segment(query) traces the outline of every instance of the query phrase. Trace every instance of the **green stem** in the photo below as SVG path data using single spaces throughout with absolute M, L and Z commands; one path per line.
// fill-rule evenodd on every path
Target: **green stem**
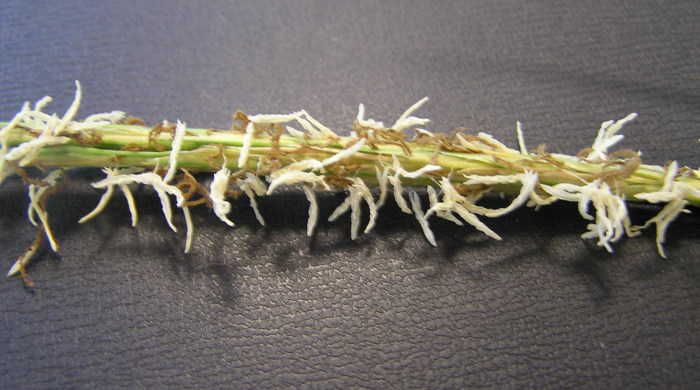
M 641 164 L 632 172 L 617 174 L 622 164 L 591 162 L 572 156 L 552 154 L 522 154 L 514 149 L 492 148 L 465 151 L 455 150 L 443 150 L 434 144 L 406 142 L 405 146 L 388 144 L 365 145 L 355 154 L 341 163 L 349 175 L 362 177 L 368 184 L 377 184 L 375 167 L 391 164 L 396 157 L 404 169 L 410 171 L 419 169 L 427 164 L 438 165 L 443 169 L 433 172 L 435 178 L 451 174 L 452 183 L 464 183 L 466 175 L 513 175 L 529 170 L 537 173 L 541 183 L 551 185 L 562 183 L 582 184 L 606 176 L 612 187 L 629 201 L 636 201 L 635 194 L 659 191 L 664 185 L 665 169 L 659 166 Z M 266 132 L 258 132 L 253 138 L 246 167 L 238 167 L 238 161 L 244 142 L 244 132 L 187 128 L 177 160 L 179 168 L 194 172 L 215 172 L 225 163 L 230 170 L 249 169 L 262 176 L 271 172 L 263 166 L 273 160 L 278 168 L 306 159 L 324 160 L 336 154 L 357 139 L 345 137 L 334 139 L 302 139 L 287 135 L 280 136 L 277 140 Z M 74 168 L 79 167 L 164 169 L 168 163 L 172 138 L 165 134 L 158 136 L 157 145 L 148 141 L 152 128 L 141 126 L 109 125 L 103 128 L 84 131 L 95 142 L 88 142 L 73 135 L 66 144 L 42 148 L 31 164 L 46 168 Z M 42 129 L 23 126 L 10 130 L 8 141 L 10 148 L 33 140 Z M 700 179 L 695 175 L 685 175 L 678 180 L 700 190 Z M 411 180 L 404 180 L 405 185 L 435 185 L 434 181 L 426 176 Z M 490 189 L 508 193 L 518 193 L 520 185 L 516 183 L 512 185 L 497 185 Z M 700 205 L 700 198 L 689 195 L 685 200 L 694 205 Z M 406 148 L 412 152 L 406 155 Z M 1 128 L 8 123 L 0 123 Z M 333 174 L 333 166 L 328 169 Z

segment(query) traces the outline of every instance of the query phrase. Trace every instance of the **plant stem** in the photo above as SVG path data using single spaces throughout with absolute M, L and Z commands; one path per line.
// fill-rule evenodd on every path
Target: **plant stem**
M 557 154 L 524 154 L 512 149 L 484 149 L 469 151 L 446 151 L 433 144 L 404 142 L 411 154 L 407 155 L 402 147 L 395 145 L 363 146 L 356 154 L 344 161 L 344 166 L 353 168 L 352 174 L 360 177 L 370 185 L 378 185 L 375 167 L 392 164 L 393 158 L 397 158 L 404 169 L 414 171 L 428 164 L 440 166 L 441 170 L 431 172 L 431 176 L 405 180 L 404 185 L 415 186 L 436 185 L 435 178 L 457 172 L 451 176 L 452 183 L 461 184 L 466 181 L 465 175 L 502 176 L 520 174 L 527 170 L 538 173 L 541 183 L 549 185 L 564 183 L 581 184 L 582 180 L 589 182 L 605 176 L 607 171 L 616 191 L 631 201 L 638 201 L 635 194 L 659 191 L 663 186 L 666 172 L 663 167 L 642 164 L 623 178 L 614 174 L 623 163 L 592 162 L 576 157 Z M 264 176 L 272 170 L 258 167 L 274 154 L 279 167 L 288 166 L 294 162 L 309 159 L 323 160 L 334 155 L 357 140 L 349 137 L 339 137 L 333 140 L 302 139 L 287 135 L 280 136 L 277 140 L 265 131 L 257 134 L 250 148 L 250 156 L 244 168 L 237 165 L 243 143 L 244 133 L 239 131 L 188 128 L 178 155 L 178 168 L 194 172 L 216 172 L 223 163 L 231 170 L 250 169 Z M 34 165 L 45 168 L 72 168 L 83 167 L 106 168 L 134 168 L 153 169 L 166 167 L 170 156 L 171 137 L 162 134 L 155 145 L 148 142 L 152 129 L 144 126 L 116 125 L 84 130 L 98 142 L 88 145 L 73 136 L 68 143 L 41 149 L 33 161 Z M 40 130 L 39 126 L 33 128 L 25 126 L 11 130 L 8 138 L 10 148 L 31 141 Z M 520 183 L 491 186 L 493 191 L 517 194 L 520 190 Z M 678 180 L 700 190 L 700 178 L 694 175 L 680 176 Z M 700 205 L 700 198 L 689 193 L 685 200 L 694 205 Z M 0 123 L 1 128 L 8 123 Z M 137 147 L 143 150 L 132 150 Z

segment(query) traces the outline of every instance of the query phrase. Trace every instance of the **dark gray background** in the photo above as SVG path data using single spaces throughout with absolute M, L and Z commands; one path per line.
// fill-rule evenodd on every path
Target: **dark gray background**
M 26 290 L 18 277 L 0 281 L 0 386 L 8 388 L 153 387 L 337 388 L 584 387 L 592 388 L 695 387 L 700 381 L 700 309 L 699 221 L 696 215 L 683 215 L 669 231 L 667 261 L 656 255 L 653 232 L 617 243 L 612 255 L 578 238 L 586 228 L 574 205 L 558 204 L 537 212 L 527 209 L 487 223 L 505 239 L 498 243 L 471 229 L 433 220 L 440 247 L 430 247 L 412 216 L 402 214 L 392 202 L 382 211 L 377 229 L 353 243 L 349 238 L 349 218 L 321 224 L 312 240 L 305 236 L 307 202 L 300 193 L 281 194 L 259 200 L 269 226 L 259 228 L 245 199 L 234 203 L 232 230 L 205 209 L 195 211 L 196 235 L 191 255 L 182 254 L 183 233 L 169 232 L 153 192 L 139 192 L 140 227 L 131 229 L 125 203 L 118 197 L 101 217 L 83 226 L 75 222 L 95 205 L 100 195 L 87 184 L 99 176 L 85 170 L 74 176 L 75 189 L 52 197 L 48 208 L 62 248 L 58 256 L 45 251 L 29 269 L 37 288 Z M 150 122 L 181 119 L 194 127 L 227 127 L 236 108 L 252 113 L 285 113 L 303 108 L 346 135 L 360 102 L 367 104 L 369 117 L 390 122 L 424 95 L 432 99 L 418 114 L 434 119 L 429 129 L 446 132 L 460 125 L 486 132 L 514 146 L 516 120 L 522 121 L 529 146 L 546 143 L 550 151 L 573 153 L 591 144 L 600 122 L 638 112 L 641 118 L 625 129 L 624 147 L 644 151 L 645 162 L 662 164 L 671 158 L 697 168 L 700 115 L 700 12 L 695 2 L 636 1 L 612 6 L 609 1 L 465 2 L 409 1 L 195 2 L 191 1 L 69 2 L 4 1 L 0 7 L 0 118 L 7 121 L 25 101 L 51 94 L 56 100 L 50 108 L 62 114 L 72 98 L 76 78 L 84 84 L 82 115 L 119 108 Z M 7 269 L 35 235 L 24 216 L 27 201 L 24 188 L 14 179 L 0 188 L 0 258 Z M 321 196 L 321 216 L 328 216 L 343 196 Z M 639 223 L 659 209 L 634 206 L 633 219 Z

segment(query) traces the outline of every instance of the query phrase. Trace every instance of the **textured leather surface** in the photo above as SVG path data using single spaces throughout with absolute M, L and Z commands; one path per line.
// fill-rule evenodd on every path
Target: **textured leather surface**
M 144 189 L 137 196 L 141 220 L 139 228 L 130 228 L 125 202 L 117 198 L 102 216 L 83 226 L 75 222 L 95 205 L 100 195 L 87 184 L 97 174 L 85 170 L 74 175 L 75 188 L 52 198 L 48 208 L 62 246 L 59 256 L 45 251 L 29 270 L 38 287 L 25 290 L 19 277 L 0 280 L 0 388 L 200 387 L 205 388 L 473 388 L 582 388 L 697 387 L 700 383 L 700 264 L 698 209 L 683 217 L 669 230 L 667 261 L 656 255 L 653 232 L 618 243 L 612 255 L 579 238 L 585 227 L 574 205 L 557 204 L 537 212 L 527 209 L 487 223 L 505 239 L 498 243 L 471 229 L 433 221 L 439 248 L 426 243 L 415 220 L 390 203 L 382 212 L 376 230 L 354 242 L 349 239 L 349 219 L 320 224 L 313 239 L 305 236 L 307 202 L 301 193 L 281 194 L 259 200 L 269 226 L 262 229 L 244 199 L 234 204 L 235 229 L 227 228 L 205 209 L 194 212 L 196 235 L 192 254 L 182 254 L 183 233 L 169 232 L 154 194 Z M 424 95 L 432 99 L 419 114 L 434 119 L 430 129 L 446 132 L 465 125 L 515 145 L 515 121 L 522 120 L 528 145 L 547 144 L 549 150 L 572 153 L 591 144 L 600 122 L 637 111 L 642 117 L 626 129 L 623 147 L 645 151 L 645 161 L 662 164 L 669 158 L 697 167 L 700 114 L 699 12 L 696 2 L 638 2 L 615 6 L 606 1 L 546 2 L 257 2 L 128 1 L 120 4 L 5 1 L 0 6 L 0 118 L 7 121 L 26 99 L 55 96 L 54 110 L 61 113 L 71 100 L 75 78 L 84 85 L 83 115 L 118 108 L 152 122 L 181 119 L 191 126 L 229 126 L 230 113 L 237 108 L 254 113 L 283 113 L 303 108 L 334 128 L 347 132 L 360 102 L 367 104 L 369 117 L 389 122 Z M 35 236 L 23 214 L 28 200 L 22 187 L 13 180 L 0 188 L 0 257 L 7 268 Z M 321 215 L 329 215 L 342 197 L 331 194 L 321 197 Z M 638 222 L 653 215 L 655 208 L 633 207 L 633 219 Z

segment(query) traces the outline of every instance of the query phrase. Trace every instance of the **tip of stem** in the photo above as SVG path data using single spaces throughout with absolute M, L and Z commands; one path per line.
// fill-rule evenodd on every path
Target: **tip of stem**
M 19 261 L 18 261 L 14 263 L 14 264 L 10 269 L 6 275 L 8 277 L 14 276 L 20 272 L 21 265 L 20 265 Z

